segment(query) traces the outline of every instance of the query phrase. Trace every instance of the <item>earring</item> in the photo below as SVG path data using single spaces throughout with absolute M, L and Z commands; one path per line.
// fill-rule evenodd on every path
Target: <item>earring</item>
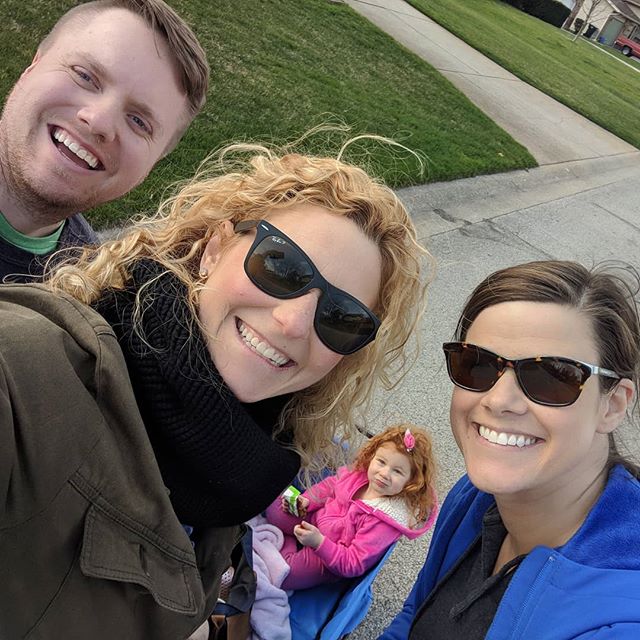
M 199 274 L 200 278 L 205 279 L 208 277 L 208 270 L 205 268 L 201 268 L 199 272 Z

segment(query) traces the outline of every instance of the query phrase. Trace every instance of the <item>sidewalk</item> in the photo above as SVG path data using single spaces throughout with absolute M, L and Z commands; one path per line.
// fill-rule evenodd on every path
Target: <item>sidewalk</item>
M 350 6 L 433 66 L 485 113 L 515 139 L 526 147 L 540 165 L 602 157 L 635 152 L 635 148 L 536 89 L 525 83 L 444 29 L 402 0 L 345 0 Z

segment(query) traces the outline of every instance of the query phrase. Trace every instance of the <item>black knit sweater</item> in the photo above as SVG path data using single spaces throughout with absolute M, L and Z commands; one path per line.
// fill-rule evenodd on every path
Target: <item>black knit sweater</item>
M 291 434 L 286 434 L 277 441 L 271 435 L 289 395 L 247 405 L 240 403 L 226 386 L 211 361 L 206 346 L 185 302 L 185 287 L 173 276 L 163 272 L 157 263 L 146 260 L 138 263 L 133 272 L 133 281 L 125 291 L 109 291 L 95 306 L 114 329 L 124 354 L 138 405 L 174 508 L 181 522 L 196 527 L 229 525 L 243 522 L 263 511 L 291 481 L 299 469 L 300 457 L 285 446 Z M 133 330 L 133 316 L 136 292 L 144 282 L 151 282 L 144 294 L 139 332 Z

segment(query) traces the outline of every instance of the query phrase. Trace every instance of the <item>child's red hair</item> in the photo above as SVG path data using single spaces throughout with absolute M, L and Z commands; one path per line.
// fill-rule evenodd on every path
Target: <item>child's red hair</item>
M 366 471 L 378 448 L 383 445 L 390 443 L 394 445 L 397 451 L 405 455 L 411 461 L 411 478 L 399 495 L 403 497 L 410 511 L 418 523 L 424 522 L 435 505 L 435 465 L 430 437 L 424 429 L 409 423 L 404 423 L 387 428 L 381 433 L 371 438 L 359 451 L 353 463 L 353 469 Z M 408 452 L 404 442 L 405 433 L 408 428 L 415 440 L 414 448 Z

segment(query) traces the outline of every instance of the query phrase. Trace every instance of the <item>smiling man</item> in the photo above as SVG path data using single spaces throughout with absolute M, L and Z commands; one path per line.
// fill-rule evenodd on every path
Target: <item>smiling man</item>
M 0 280 L 25 281 L 41 275 L 47 257 L 59 249 L 95 242 L 96 236 L 80 212 L 122 196 L 144 180 L 158 160 L 171 151 L 205 102 L 209 72 L 204 52 L 187 24 L 162 0 L 101 0 L 80 5 L 63 16 L 41 43 L 30 66 L 22 74 L 7 98 L 0 121 Z

